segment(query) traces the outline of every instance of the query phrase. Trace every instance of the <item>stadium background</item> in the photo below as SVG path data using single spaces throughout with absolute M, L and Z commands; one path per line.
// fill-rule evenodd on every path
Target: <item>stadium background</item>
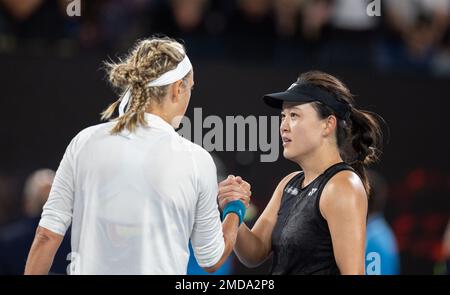
M 34 171 L 43 168 L 56 169 L 70 139 L 83 128 L 100 122 L 99 113 L 118 96 L 109 86 L 102 67 L 103 61 L 123 56 L 136 40 L 158 33 L 184 40 L 194 66 L 196 83 L 187 116 L 192 118 L 194 107 L 202 107 L 203 117 L 210 115 L 224 116 L 279 115 L 261 102 L 262 94 L 286 89 L 301 72 L 309 70 L 326 71 L 344 80 L 356 96 L 357 105 L 382 115 L 389 127 L 381 162 L 373 168 L 387 179 L 389 189 L 384 213 L 396 237 L 400 256 L 401 274 L 445 274 L 446 249 L 443 235 L 450 217 L 450 138 L 448 116 L 450 108 L 450 6 L 447 0 L 421 1 L 381 0 L 381 16 L 367 17 L 366 6 L 372 1 L 350 0 L 181 0 L 81 1 L 81 16 L 68 17 L 65 8 L 70 1 L 33 0 L 26 4 L 5 0 L 0 3 L 0 97 L 2 113 L 0 117 L 0 252 L 8 250 L 7 241 L 26 217 L 23 209 L 25 179 Z M 252 183 L 253 201 L 260 213 L 281 178 L 297 168 L 280 156 L 276 163 L 260 163 L 258 152 L 227 152 L 214 152 L 222 173 L 240 175 Z M 266 272 L 267 264 L 255 270 L 245 269 L 235 258 L 232 262 L 234 273 Z M 25 238 L 20 247 L 13 249 L 19 257 L 29 245 Z M 9 273 L 5 262 L 0 254 L 0 273 Z

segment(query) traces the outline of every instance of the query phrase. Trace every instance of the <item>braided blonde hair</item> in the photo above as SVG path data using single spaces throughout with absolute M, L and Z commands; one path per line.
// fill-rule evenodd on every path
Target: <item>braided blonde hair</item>
M 122 90 L 122 96 L 101 113 L 103 120 L 111 119 L 125 92 L 130 88 L 132 98 L 124 114 L 115 119 L 117 122 L 111 131 L 112 135 L 120 132 L 125 128 L 132 132 L 139 126 L 146 126 L 144 114 L 152 101 L 160 104 L 167 93 L 168 85 L 164 86 L 159 86 L 149 87 L 146 85 L 166 72 L 175 69 L 179 62 L 183 61 L 185 49 L 183 45 L 172 39 L 167 37 L 165 38 L 152 38 L 143 40 L 137 43 L 129 55 L 123 60 L 121 60 L 117 63 L 106 63 L 109 79 L 112 85 Z M 190 73 L 183 78 L 184 83 Z

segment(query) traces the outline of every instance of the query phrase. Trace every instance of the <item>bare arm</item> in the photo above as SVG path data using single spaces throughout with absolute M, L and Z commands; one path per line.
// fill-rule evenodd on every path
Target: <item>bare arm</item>
M 354 172 L 344 171 L 335 175 L 328 183 L 324 189 L 320 202 L 320 209 L 323 216 L 327 221 L 331 235 L 335 260 L 342 275 L 365 275 L 365 246 L 366 224 L 367 208 L 368 204 L 367 197 L 364 187 L 360 179 Z
M 25 271 L 25 275 L 47 275 L 50 269 L 54 259 L 54 257 L 63 239 L 61 235 L 54 233 L 47 229 L 39 226 L 37 229 L 36 233 L 26 264 Z
M 210 267 L 204 268 L 204 270 L 211 273 L 217 271 L 217 269 L 221 267 L 231 253 L 235 244 L 238 230 L 239 221 L 239 217 L 235 214 L 228 214 L 224 220 L 222 227 L 224 239 L 225 247 L 222 256 L 218 262 L 214 265 Z
M 256 267 L 265 261 L 271 253 L 271 238 L 273 230 L 277 220 L 277 216 L 281 201 L 282 194 L 285 186 L 288 182 L 297 172 L 295 172 L 284 178 L 279 184 L 275 190 L 272 197 L 267 206 L 251 230 L 243 223 L 239 228 L 236 243 L 234 249 L 235 253 L 241 262 L 248 267 Z M 226 192 L 225 188 L 226 186 L 221 183 L 221 187 L 219 191 L 219 200 L 225 198 Z

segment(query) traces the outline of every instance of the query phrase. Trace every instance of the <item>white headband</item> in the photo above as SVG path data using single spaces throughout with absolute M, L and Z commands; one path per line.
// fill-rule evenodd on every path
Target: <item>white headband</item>
M 178 64 L 176 68 L 165 73 L 156 79 L 147 84 L 148 87 L 163 86 L 171 84 L 185 77 L 192 69 L 192 65 L 187 55 L 185 55 L 184 59 Z M 119 107 L 119 116 L 123 115 L 126 107 L 131 98 L 131 90 L 130 87 L 122 97 Z

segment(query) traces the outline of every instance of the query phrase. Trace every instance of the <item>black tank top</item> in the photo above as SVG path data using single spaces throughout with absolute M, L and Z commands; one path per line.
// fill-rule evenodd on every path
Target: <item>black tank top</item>
M 330 179 L 339 172 L 345 170 L 355 171 L 352 167 L 345 163 L 339 163 L 330 167 L 324 172 L 305 187 L 301 189 L 304 178 L 304 173 L 300 172 L 289 181 L 283 192 L 280 208 L 278 214 L 278 218 L 272 234 L 272 240 L 273 262 L 270 274 L 328 274 L 332 275 L 339 274 L 339 270 L 336 263 L 333 250 L 331 237 L 327 222 L 320 213 L 319 204 L 320 197 L 325 186 Z

